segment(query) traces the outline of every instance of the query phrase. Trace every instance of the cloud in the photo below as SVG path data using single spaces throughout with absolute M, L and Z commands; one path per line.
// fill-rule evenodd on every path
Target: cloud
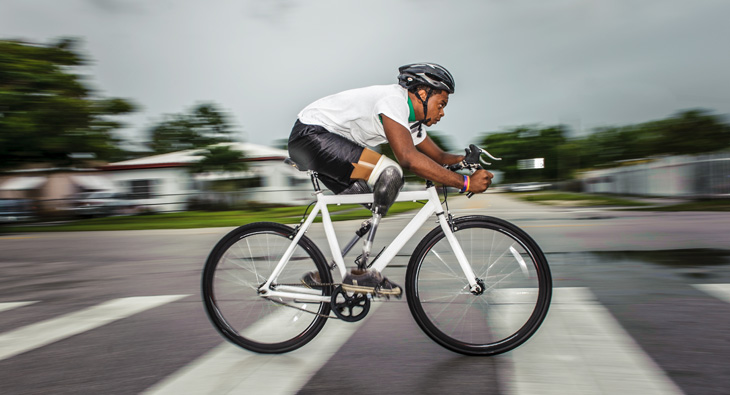
M 298 7 L 302 4 L 294 0 L 254 0 L 245 4 L 244 14 L 256 19 L 263 19 L 272 23 L 281 23 L 286 15 L 294 11 Z
M 112 15 L 128 14 L 137 15 L 144 12 L 144 2 L 140 2 L 120 0 L 84 0 L 93 8 Z
M 444 65 L 454 74 L 458 87 L 438 128 L 455 137 L 456 145 L 465 145 L 478 138 L 480 133 L 527 124 L 554 124 L 562 122 L 588 130 L 597 125 L 634 123 L 668 116 L 683 108 L 702 107 L 730 113 L 730 51 L 724 50 L 730 27 L 725 21 L 730 3 L 718 1 L 688 2 L 681 0 L 552 0 L 546 3 L 529 0 L 465 0 L 450 2 L 402 0 L 345 1 L 341 0 L 213 0 L 206 2 L 191 0 L 71 0 L 60 2 L 53 0 L 4 0 L 0 17 L 0 34 L 43 42 L 62 36 L 84 37 L 84 52 L 93 59 L 93 83 L 107 95 L 131 98 L 142 105 L 146 111 L 129 118 L 133 126 L 127 132 L 136 139 L 163 114 L 181 112 L 200 101 L 213 101 L 230 112 L 249 142 L 265 143 L 286 137 L 299 110 L 319 97 L 359 86 L 395 83 L 398 65 L 426 60 Z

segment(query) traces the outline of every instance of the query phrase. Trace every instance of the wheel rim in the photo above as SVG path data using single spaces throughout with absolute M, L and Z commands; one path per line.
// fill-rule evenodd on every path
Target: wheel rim
M 476 296 L 472 293 L 448 241 L 444 237 L 434 241 L 424 256 L 416 274 L 416 289 L 417 307 L 427 319 L 426 330 L 434 339 L 461 350 L 465 349 L 482 350 L 496 353 L 505 351 L 521 343 L 536 329 L 535 321 L 543 318 L 539 313 L 545 304 L 540 301 L 540 274 L 536 259 L 525 244 L 506 230 L 496 227 L 490 228 L 465 224 L 455 234 L 476 276 L 484 282 L 484 292 Z
M 301 336 L 322 320 L 317 314 L 327 314 L 326 304 L 318 303 L 299 303 L 286 299 L 267 299 L 260 296 L 257 290 L 268 278 L 291 241 L 286 235 L 271 231 L 250 233 L 233 241 L 218 258 L 215 269 L 210 279 L 211 296 L 209 301 L 220 329 L 226 337 L 241 345 L 251 348 L 260 345 L 280 346 L 289 343 L 295 344 L 301 341 Z M 289 262 L 277 280 L 276 284 L 285 284 L 305 288 L 300 280 L 305 273 L 319 270 L 309 251 L 298 243 Z

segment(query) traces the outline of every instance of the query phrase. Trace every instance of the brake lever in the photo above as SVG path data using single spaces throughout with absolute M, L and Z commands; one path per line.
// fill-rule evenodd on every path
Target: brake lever
M 486 162 L 482 157 L 482 155 L 484 155 L 490 158 L 490 159 L 499 161 L 503 159 L 501 158 L 497 158 L 492 155 L 486 150 L 480 147 L 478 147 L 480 151 L 479 161 L 483 164 L 485 165 L 489 165 L 493 164 L 490 162 Z
M 480 147 L 477 147 L 480 151 L 479 159 L 480 163 L 484 164 L 484 165 L 488 166 L 492 164 L 491 162 L 486 162 L 482 157 L 482 155 L 486 156 L 493 160 L 499 161 L 503 159 L 502 158 L 498 158 L 489 153 L 487 150 Z M 472 169 L 472 175 L 476 170 L 480 169 L 484 169 L 483 168 L 482 166 L 477 164 L 476 168 Z M 471 198 L 474 194 L 474 192 L 467 192 L 467 198 Z
M 466 162 L 461 162 L 457 164 L 453 165 L 447 166 L 448 169 L 454 171 L 465 169 L 469 169 L 472 174 L 480 169 L 484 169 L 482 165 L 488 166 L 493 164 L 485 161 L 482 157 L 482 155 L 486 156 L 490 159 L 498 161 L 503 159 L 502 158 L 498 158 L 489 153 L 488 151 L 480 147 L 475 147 L 480 151 L 479 158 L 480 163 L 468 164 L 464 163 Z M 467 192 L 466 197 L 471 198 L 474 194 L 474 192 Z

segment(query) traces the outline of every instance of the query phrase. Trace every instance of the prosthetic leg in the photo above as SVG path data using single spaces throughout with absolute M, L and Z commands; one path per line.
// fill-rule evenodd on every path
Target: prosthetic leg
M 381 155 L 367 179 L 367 185 L 372 189 L 374 196 L 374 200 L 371 210 L 373 214 L 371 227 L 364 242 L 362 255 L 357 262 L 358 269 L 362 270 L 366 270 L 374 239 L 380 220 L 387 212 L 394 202 L 404 182 L 403 173 L 400 167 L 396 162 L 385 156 Z
M 356 261 L 357 269 L 353 269 L 343 277 L 342 284 L 333 291 L 332 309 L 339 318 L 352 320 L 361 318 L 341 316 L 340 309 L 347 308 L 349 304 L 344 305 L 336 301 L 338 296 L 350 300 L 356 294 L 356 304 L 369 302 L 363 295 L 368 294 L 387 297 L 394 296 L 398 298 L 402 297 L 402 288 L 389 280 L 376 270 L 368 270 L 368 261 L 377 229 L 380 221 L 392 205 L 404 183 L 402 170 L 396 162 L 369 149 L 364 147 L 357 162 L 350 162 L 353 166 L 348 186 L 337 194 L 353 194 L 366 193 L 372 191 L 374 196 L 373 203 L 363 204 L 372 211 L 372 218 L 364 222 L 354 237 L 342 252 L 343 256 L 367 233 L 363 246 L 363 252 Z M 323 286 L 317 272 L 309 272 L 300 280 L 303 284 L 311 288 L 319 289 Z M 331 267 L 335 267 L 334 262 Z

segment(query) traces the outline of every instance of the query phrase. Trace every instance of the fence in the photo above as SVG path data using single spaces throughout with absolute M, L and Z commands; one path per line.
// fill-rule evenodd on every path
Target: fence
M 281 204 L 282 196 L 292 199 L 287 204 L 298 205 L 307 204 L 313 199 L 311 190 L 303 191 L 298 189 L 280 190 L 259 190 L 252 191 L 212 192 L 196 192 L 173 194 L 152 194 L 146 198 L 140 199 L 130 195 L 107 193 L 102 197 L 81 198 L 75 197 L 48 199 L 37 198 L 9 199 L 0 199 L 0 225 L 19 222 L 59 220 L 117 215 L 129 215 L 147 213 L 169 213 L 190 210 L 235 210 L 250 209 L 266 205 Z
M 223 192 L 211 191 L 195 191 L 184 193 L 170 194 L 152 193 L 144 198 L 139 198 L 132 194 L 107 193 L 105 198 L 83 199 L 72 197 L 57 199 L 22 199 L 28 207 L 22 214 L 23 221 L 46 220 L 62 220 L 83 217 L 138 214 L 143 213 L 168 213 L 192 210 L 208 210 L 212 211 L 253 209 L 268 205 L 307 205 L 315 199 L 311 185 L 300 185 L 289 188 L 249 188 L 240 190 Z M 19 221 L 22 216 L 17 213 L 4 213 L 5 209 L 0 206 L 0 224 Z M 402 190 L 415 190 L 423 188 L 422 184 L 407 184 Z M 325 189 L 324 193 L 332 193 Z
M 587 172 L 582 175 L 583 191 L 591 193 L 600 193 L 660 197 L 711 198 L 730 198 L 730 152 L 722 154 L 691 156 L 676 156 L 647 161 L 643 163 Z

